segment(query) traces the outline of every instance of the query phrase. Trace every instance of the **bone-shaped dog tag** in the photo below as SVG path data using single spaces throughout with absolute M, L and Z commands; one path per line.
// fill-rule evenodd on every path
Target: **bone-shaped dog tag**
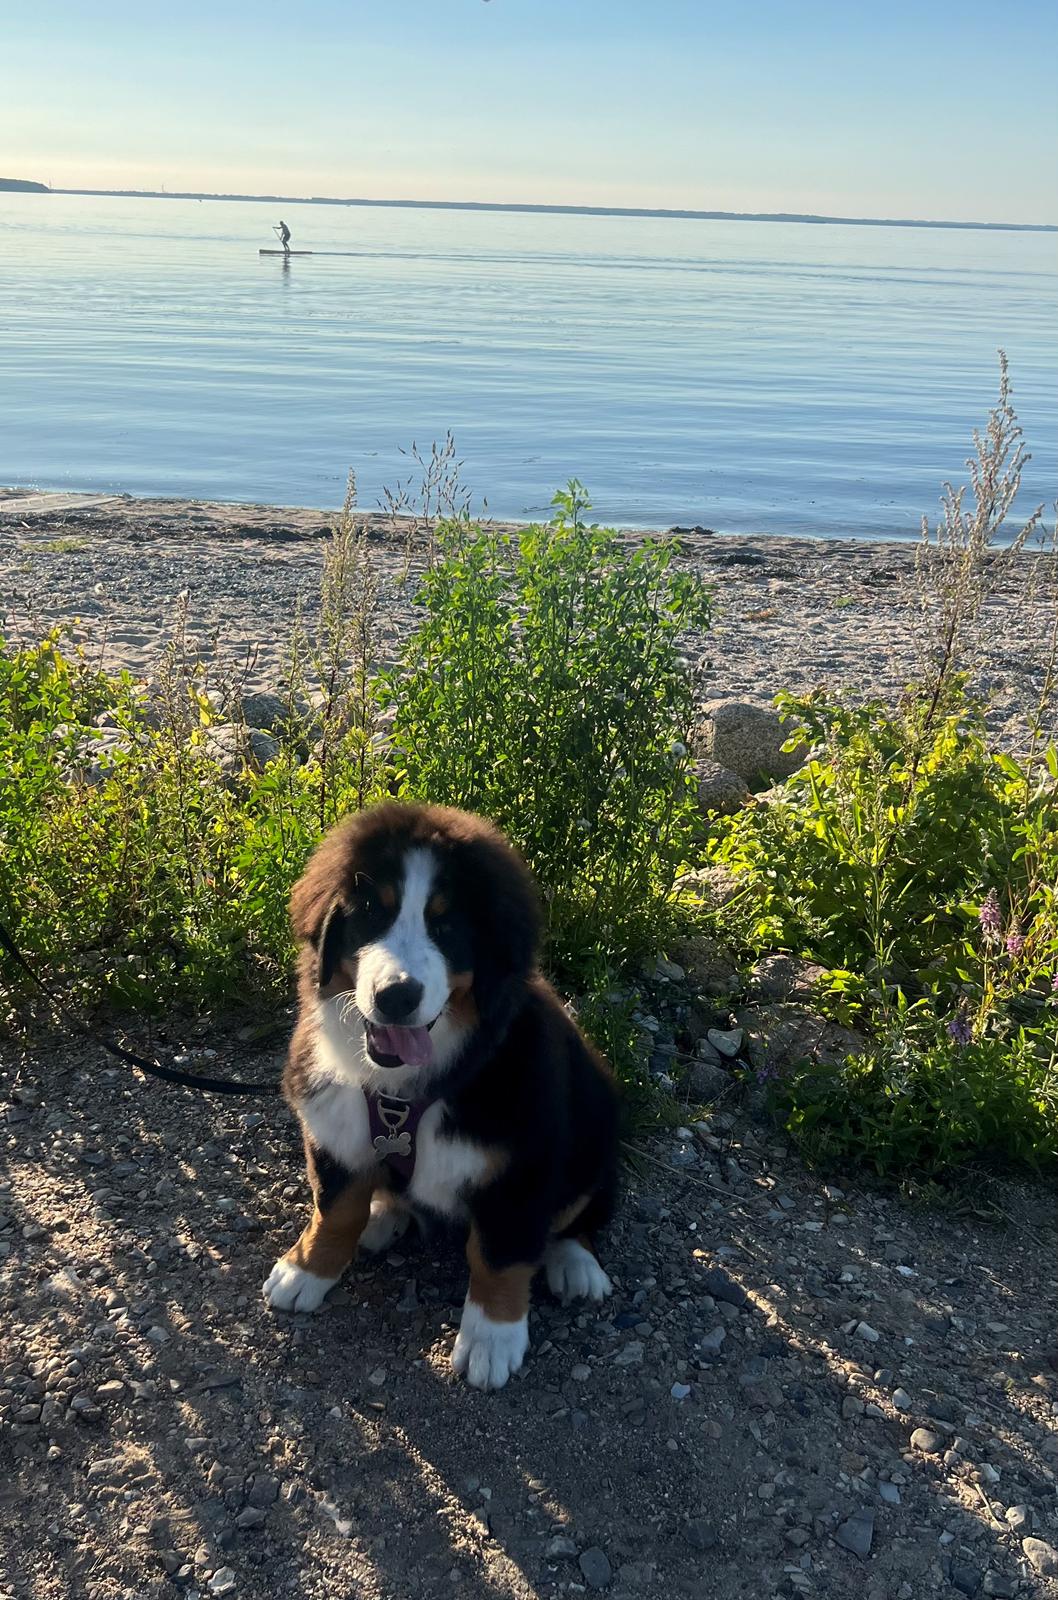
M 384 1158 L 390 1155 L 409 1156 L 411 1151 L 411 1137 L 409 1133 L 405 1132 L 399 1134 L 379 1135 L 374 1138 L 373 1145 L 380 1158 Z

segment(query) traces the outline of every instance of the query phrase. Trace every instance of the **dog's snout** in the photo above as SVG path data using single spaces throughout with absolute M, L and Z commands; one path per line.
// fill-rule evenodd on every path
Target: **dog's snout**
M 399 1023 L 404 1021 L 414 1012 L 421 1002 L 424 991 L 423 984 L 415 979 L 406 976 L 377 989 L 374 996 L 374 1004 L 381 1016 L 389 1023 Z

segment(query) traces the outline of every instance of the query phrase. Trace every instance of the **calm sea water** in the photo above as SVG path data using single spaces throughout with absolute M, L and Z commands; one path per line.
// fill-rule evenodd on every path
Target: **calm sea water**
M 913 534 L 946 477 L 960 477 L 973 426 L 984 422 L 997 385 L 996 347 L 1008 350 L 1019 412 L 1034 456 L 1024 499 L 1053 499 L 1058 482 L 1058 241 L 1054 235 L 299 206 L 283 207 L 297 249 L 353 252 L 282 260 L 260 256 L 280 209 L 259 204 L 0 195 L 0 483 L 325 506 L 340 502 L 347 468 L 355 467 L 366 507 L 409 470 L 398 449 L 454 433 L 467 483 L 495 516 L 534 516 L 571 474 L 587 483 L 600 519 L 647 526 L 700 522 L 721 530 L 867 536 Z

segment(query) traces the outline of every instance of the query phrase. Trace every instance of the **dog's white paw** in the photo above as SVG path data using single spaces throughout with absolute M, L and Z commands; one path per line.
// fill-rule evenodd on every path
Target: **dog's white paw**
M 407 1231 L 411 1218 L 410 1213 L 387 1200 L 376 1197 L 372 1202 L 370 1218 L 359 1240 L 360 1249 L 373 1253 L 382 1252 Z
M 564 1302 L 577 1298 L 585 1298 L 599 1303 L 612 1293 L 612 1283 L 591 1251 L 573 1239 L 562 1239 L 551 1242 L 545 1251 L 544 1264 L 548 1284 L 553 1294 Z
M 499 1322 L 491 1320 L 478 1305 L 467 1299 L 451 1358 L 453 1370 L 462 1375 L 472 1387 L 484 1389 L 499 1389 L 505 1385 L 510 1375 L 521 1368 L 528 1346 L 528 1317 L 512 1322 Z
M 269 1306 L 276 1310 L 305 1313 L 315 1312 L 338 1279 L 318 1276 L 297 1265 L 284 1256 L 278 1259 L 263 1286 L 263 1295 Z

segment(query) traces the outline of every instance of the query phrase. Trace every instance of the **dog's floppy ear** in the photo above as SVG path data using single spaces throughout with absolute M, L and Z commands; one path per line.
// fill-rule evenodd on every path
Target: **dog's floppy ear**
M 471 847 L 473 897 L 476 902 L 475 996 L 480 1013 L 502 1026 L 506 1013 L 520 1002 L 525 983 L 534 968 L 541 927 L 541 914 L 536 888 L 523 861 L 505 839 L 494 830 L 481 831 Z
M 344 955 L 347 914 L 347 909 L 336 898 L 327 910 L 316 945 L 317 949 L 317 986 L 323 988 L 334 976 Z

